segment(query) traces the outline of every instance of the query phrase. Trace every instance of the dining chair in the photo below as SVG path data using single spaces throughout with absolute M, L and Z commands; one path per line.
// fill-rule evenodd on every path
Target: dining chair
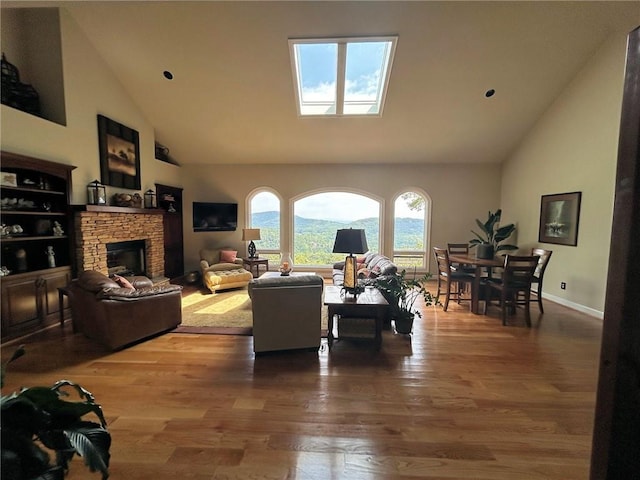
M 532 284 L 536 284 L 536 288 L 534 291 L 537 302 L 541 313 L 544 313 L 542 302 L 542 290 L 544 274 L 550 258 L 553 252 L 552 251 L 539 248 L 531 248 L 531 256 L 536 255 L 540 257 L 532 279 Z
M 449 255 L 469 255 L 469 243 L 448 243 L 447 248 Z M 470 274 L 475 274 L 475 267 L 467 265 L 454 262 L 450 264 L 453 271 Z M 460 293 L 465 293 L 469 291 L 469 283 L 460 282 L 457 287 L 463 291 Z
M 474 280 L 474 275 L 459 272 L 452 269 L 448 251 L 449 250 L 437 247 L 433 247 L 434 254 L 438 268 L 438 275 L 437 292 L 436 297 L 439 298 L 444 293 L 446 295 L 443 310 L 447 311 L 450 299 L 453 297 L 460 303 L 462 301 L 470 301 L 472 297 L 464 297 L 464 292 L 468 290 L 460 285 L 470 285 Z M 452 286 L 455 284 L 456 289 L 452 291 Z M 443 283 L 446 289 L 443 293 Z
M 506 255 L 503 268 L 502 278 L 488 278 L 485 283 L 488 289 L 486 296 L 485 307 L 484 313 L 486 314 L 494 293 L 499 294 L 499 299 L 502 312 L 502 323 L 506 326 L 507 309 L 514 313 L 517 306 L 523 306 L 525 314 L 525 320 L 528 327 L 531 327 L 530 311 L 529 306 L 530 305 L 531 287 L 534 273 L 540 259 L 539 255 L 527 256 Z
M 467 255 L 469 252 L 469 244 L 467 243 L 448 243 L 448 253 L 451 254 L 460 254 Z

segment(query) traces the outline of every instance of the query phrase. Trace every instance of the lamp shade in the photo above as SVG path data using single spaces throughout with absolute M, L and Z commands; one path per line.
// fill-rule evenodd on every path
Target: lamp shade
M 341 229 L 337 230 L 335 241 L 333 249 L 333 253 L 347 253 L 351 254 L 358 253 L 366 253 L 368 249 L 365 232 L 365 229 L 354 229 L 351 228 L 347 229 Z
M 260 240 L 261 238 L 260 233 L 260 229 L 258 228 L 245 228 L 244 230 L 243 228 L 242 240 L 245 241 Z

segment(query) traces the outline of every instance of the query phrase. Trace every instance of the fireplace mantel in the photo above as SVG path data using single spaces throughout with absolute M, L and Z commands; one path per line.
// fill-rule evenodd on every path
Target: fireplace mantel
M 126 207 L 112 206 L 98 205 L 73 205 L 74 211 L 79 212 L 92 212 L 115 213 L 139 213 L 146 214 L 161 215 L 166 212 L 162 209 L 157 208 L 153 209 L 149 209 Z

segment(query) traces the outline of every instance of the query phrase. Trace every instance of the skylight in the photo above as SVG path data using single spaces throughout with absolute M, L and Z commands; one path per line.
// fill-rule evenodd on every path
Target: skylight
M 291 39 L 289 43 L 299 116 L 328 116 L 359 115 L 380 116 L 383 109 L 397 37 L 372 37 L 367 38 L 315 39 Z

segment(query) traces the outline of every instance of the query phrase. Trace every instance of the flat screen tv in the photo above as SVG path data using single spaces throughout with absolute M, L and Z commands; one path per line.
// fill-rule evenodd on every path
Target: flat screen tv
M 237 215 L 238 207 L 237 203 L 220 203 L 198 202 L 193 202 L 193 232 L 214 231 L 234 231 L 237 227 Z

